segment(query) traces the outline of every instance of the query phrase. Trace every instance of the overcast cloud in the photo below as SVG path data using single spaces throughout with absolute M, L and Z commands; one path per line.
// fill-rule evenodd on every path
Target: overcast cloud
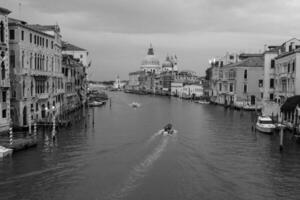
M 58 23 L 61 28 L 63 39 L 89 50 L 91 55 L 92 67 L 89 72 L 89 77 L 94 80 L 104 80 L 115 79 L 118 73 L 122 79 L 128 79 L 128 72 L 139 69 L 141 60 L 145 55 L 150 42 L 154 45 L 156 54 L 162 63 L 167 54 L 175 54 L 179 57 L 179 68 L 195 70 L 198 74 L 203 74 L 210 58 L 216 56 L 220 56 L 228 52 L 258 52 L 263 50 L 264 44 L 280 44 L 293 37 L 298 37 L 300 33 L 299 19 L 300 0 L 294 0 L 159 0 L 48 0 L 0 0 L 2 7 L 6 7 L 12 11 L 11 17 L 23 19 L 29 23 L 52 24 Z M 19 2 L 22 6 L 19 13 Z

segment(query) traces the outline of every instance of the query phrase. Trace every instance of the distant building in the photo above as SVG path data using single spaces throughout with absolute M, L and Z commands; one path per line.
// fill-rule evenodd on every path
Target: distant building
M 145 72 L 148 72 L 156 74 L 160 73 L 161 69 L 159 60 L 154 54 L 154 50 L 151 44 L 148 50 L 147 55 L 143 58 L 140 69 Z
M 10 11 L 4 8 L 0 7 L 0 68 L 1 68 L 0 72 L 1 76 L 0 83 L 0 112 L 1 110 L 0 117 L 0 132 L 6 131 L 9 129 L 11 121 L 10 118 L 10 89 L 9 64 L 9 35 L 8 20 L 8 16 L 10 13 Z
M 129 73 L 129 80 L 128 84 L 127 89 L 132 90 L 139 90 L 141 82 L 141 76 L 145 74 L 145 72 L 143 71 L 135 71 L 137 72 L 133 72 Z
M 126 82 L 120 80 L 120 79 L 119 75 L 118 75 L 113 85 L 113 88 L 116 89 L 120 90 L 123 89 L 126 83 Z

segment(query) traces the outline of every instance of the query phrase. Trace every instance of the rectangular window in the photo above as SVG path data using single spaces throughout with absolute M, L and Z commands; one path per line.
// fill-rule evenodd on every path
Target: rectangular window
M 32 33 L 30 33 L 30 43 L 32 43 Z
M 261 99 L 263 99 L 263 93 L 261 93 Z
M 2 118 L 6 118 L 7 114 L 6 116 L 6 109 L 3 109 L 2 112 Z
M 36 44 L 36 43 L 37 38 L 35 34 L 34 36 L 34 44 Z
M 24 41 L 24 31 L 22 29 L 21 34 L 21 40 Z
M 222 85 L 223 84 L 219 83 L 219 91 L 222 91 Z
M 14 68 L 15 66 L 15 56 L 13 51 L 11 51 L 10 58 L 10 67 Z
M 290 73 L 290 63 L 288 63 L 288 73 Z
M 46 48 L 48 48 L 48 39 L 46 39 Z
M 275 60 L 273 58 L 271 61 L 271 69 L 275 68 Z
M 53 41 L 51 41 L 51 49 L 53 49 Z
M 244 93 L 247 93 L 247 86 L 248 85 L 244 84 L 244 90 L 243 88 Z
M 4 91 L 2 93 L 2 102 L 4 102 L 5 104 L 7 97 L 7 93 L 8 92 Z
M 295 72 L 295 60 L 292 64 L 292 72 Z
M 233 84 L 231 83 L 229 88 L 230 92 L 233 92 Z
M 270 96 L 270 100 L 274 100 L 274 94 L 272 93 L 270 93 L 269 98 Z
M 12 41 L 13 40 L 15 39 L 15 30 L 13 29 L 12 28 L 9 32 L 9 37 Z
M 247 79 L 247 70 L 245 70 L 244 73 L 244 79 Z
M 260 79 L 259 82 L 259 87 L 263 87 L 263 80 Z
M 270 88 L 274 88 L 274 79 L 270 79 Z

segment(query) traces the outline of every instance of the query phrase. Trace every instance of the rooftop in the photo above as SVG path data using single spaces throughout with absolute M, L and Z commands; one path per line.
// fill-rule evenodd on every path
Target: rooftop
M 259 54 L 259 56 L 255 57 L 250 57 L 243 60 L 239 62 L 231 64 L 224 66 L 225 67 L 263 67 L 264 65 L 264 59 L 262 55 L 263 54 Z
M 85 51 L 87 50 L 80 47 L 76 46 L 65 41 L 62 41 L 62 50 L 65 51 Z
M 10 14 L 11 12 L 11 11 L 5 8 L 1 7 L 0 8 L 0 12 L 6 14 Z

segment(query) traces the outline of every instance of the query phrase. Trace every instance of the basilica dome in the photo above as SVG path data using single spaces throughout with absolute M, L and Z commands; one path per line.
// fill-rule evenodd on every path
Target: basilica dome
M 141 63 L 141 69 L 147 72 L 155 72 L 155 73 L 159 71 L 160 69 L 160 63 L 158 58 L 154 55 L 154 51 L 152 45 L 150 45 L 150 49 L 149 47 L 147 54 L 143 59 Z

